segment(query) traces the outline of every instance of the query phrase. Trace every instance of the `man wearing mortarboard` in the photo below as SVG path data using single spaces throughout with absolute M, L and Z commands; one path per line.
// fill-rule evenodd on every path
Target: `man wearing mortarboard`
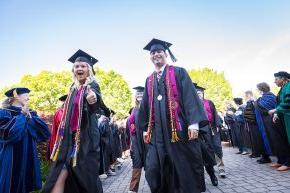
M 5 94 L 7 98 L 0 109 L 0 193 L 27 193 L 41 189 L 42 185 L 40 163 L 37 150 L 37 143 L 46 141 L 50 135 L 49 129 L 46 123 L 38 116 L 36 112 L 28 108 L 30 89 L 18 87 L 8 90 Z
M 130 111 L 130 115 L 127 122 L 127 126 L 129 129 L 131 142 L 130 153 L 132 161 L 132 166 L 133 168 L 129 191 L 128 193 L 136 193 L 138 192 L 141 175 L 142 169 L 145 165 L 145 157 L 146 153 L 145 146 L 143 139 L 143 131 L 140 130 L 138 123 L 138 114 L 144 91 L 144 87 L 140 86 L 132 88 L 135 90 L 135 107 L 133 107 Z
M 213 157 L 216 161 L 218 168 L 219 175 L 222 179 L 226 177 L 223 159 L 223 154 L 220 136 L 220 130 L 222 126 L 221 120 L 217 112 L 214 104 L 211 100 L 207 99 L 205 99 L 204 94 L 205 88 L 198 86 L 195 82 L 194 84 L 198 95 L 203 103 L 206 114 L 209 121 L 209 125 L 206 128 L 206 133 L 203 134 L 206 142 L 212 147 L 213 151 Z M 206 170 L 209 175 L 213 185 L 216 186 L 218 183 L 213 166 L 213 164 L 207 164 L 209 165 L 205 165 Z
M 150 58 L 155 68 L 154 72 L 146 79 L 145 89 L 138 117 L 141 131 L 142 129 L 144 141 L 148 144 L 148 152 L 146 156 L 146 165 L 145 176 L 152 193 L 196 193 L 205 191 L 204 173 L 200 142 L 198 138 L 199 127 L 203 127 L 208 122 L 201 102 L 193 86 L 190 77 L 184 68 L 173 66 L 167 63 L 167 50 L 173 62 L 177 61 L 176 60 L 169 48 L 173 44 L 157 39 L 152 39 L 144 49 L 150 51 Z

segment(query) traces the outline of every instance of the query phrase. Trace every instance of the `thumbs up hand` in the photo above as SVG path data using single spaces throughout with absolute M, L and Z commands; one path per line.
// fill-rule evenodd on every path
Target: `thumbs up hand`
M 87 97 L 86 98 L 89 104 L 93 104 L 97 102 L 97 98 L 96 95 L 88 85 L 87 92 Z

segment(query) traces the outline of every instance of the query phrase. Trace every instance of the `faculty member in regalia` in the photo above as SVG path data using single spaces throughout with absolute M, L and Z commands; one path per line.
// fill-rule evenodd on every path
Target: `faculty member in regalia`
M 36 112 L 31 110 L 28 108 L 29 94 L 30 90 L 27 88 L 14 88 L 4 93 L 8 98 L 4 101 L 0 110 L 0 193 L 26 193 L 41 189 L 42 185 L 40 167 L 40 161 L 38 157 L 37 147 L 37 143 L 45 141 L 49 138 L 50 134 L 48 126 L 42 119 L 38 117 Z

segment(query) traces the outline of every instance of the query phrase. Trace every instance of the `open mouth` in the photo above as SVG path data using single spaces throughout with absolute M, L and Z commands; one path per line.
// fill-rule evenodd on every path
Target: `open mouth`
M 77 75 L 80 76 L 84 75 L 84 72 L 83 71 L 79 71 L 78 70 Z

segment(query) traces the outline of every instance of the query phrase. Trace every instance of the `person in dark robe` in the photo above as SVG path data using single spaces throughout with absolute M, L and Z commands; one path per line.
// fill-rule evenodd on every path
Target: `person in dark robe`
M 289 73 L 284 71 L 281 71 L 274 74 L 275 78 L 275 84 L 279 87 L 281 87 L 277 97 L 277 107 L 269 112 L 269 113 L 274 115 L 274 122 L 276 119 L 280 119 L 286 131 L 288 138 L 288 142 L 290 145 L 290 75 Z
M 67 97 L 67 95 L 64 95 L 60 97 L 59 100 L 60 101 L 63 103 L 59 109 L 58 109 L 54 115 L 53 120 L 52 126 L 51 129 L 51 134 L 48 145 L 48 150 L 47 154 L 48 158 L 49 159 L 53 150 L 53 146 L 54 146 L 57 134 L 58 128 L 60 124 L 63 113 L 64 105 L 64 103 Z
M 36 112 L 28 108 L 29 94 L 30 90 L 27 88 L 13 88 L 6 92 L 5 94 L 8 98 L 4 101 L 0 110 L 0 193 L 27 193 L 38 190 L 42 188 L 40 165 L 40 161 L 38 157 L 37 147 L 37 143 L 45 141 L 49 139 L 50 133 L 48 126 L 41 118 L 39 118 Z
M 138 123 L 138 114 L 144 91 L 144 87 L 140 86 L 132 88 L 136 90 L 135 95 L 135 107 L 130 110 L 130 115 L 128 118 L 128 128 L 130 132 L 131 145 L 130 149 L 130 153 L 132 161 L 132 167 L 133 167 L 131 179 L 128 193 L 136 193 L 138 192 L 141 175 L 142 169 L 145 165 L 145 160 L 146 152 L 145 145 L 143 139 L 143 131 L 140 130 Z
M 277 99 L 274 94 L 270 92 L 270 86 L 266 83 L 258 83 L 257 87 L 260 92 L 262 96 L 256 101 L 256 117 L 260 130 L 264 130 L 266 134 L 268 139 L 268 143 L 267 147 L 272 153 L 272 155 L 276 156 L 278 159 L 277 163 L 270 165 L 275 168 L 279 171 L 285 171 L 289 169 L 290 165 L 290 146 L 287 140 L 287 136 L 286 131 L 280 119 L 278 119 L 273 122 L 273 114 L 269 113 L 273 108 L 274 110 L 277 105 Z
M 150 51 L 150 58 L 155 67 L 155 71 L 147 78 L 142 102 L 140 108 L 138 117 L 140 128 L 143 132 L 144 141 L 148 144 L 148 151 L 146 157 L 146 165 L 145 176 L 152 193 L 197 193 L 205 190 L 204 172 L 200 141 L 198 138 L 198 133 L 199 129 L 208 123 L 203 107 L 190 78 L 185 69 L 170 65 L 166 62 L 167 56 L 167 50 L 172 60 L 176 60 L 169 48 L 172 44 L 154 38 L 144 49 Z
M 105 174 L 105 176 L 114 176 L 117 174 L 111 170 L 111 161 L 110 159 L 111 155 L 111 150 L 110 139 L 111 131 L 109 123 L 109 118 L 103 115 L 102 114 L 98 120 L 98 127 L 100 131 L 101 137 L 101 141 L 100 145 L 101 151 L 101 161 L 100 170 L 99 174 Z
M 206 114 L 209 121 L 209 130 L 208 135 L 209 133 L 210 140 L 213 145 L 214 155 L 215 153 L 215 159 L 217 163 L 218 171 L 218 173 L 221 178 L 225 178 L 226 176 L 224 163 L 223 158 L 223 153 L 221 141 L 220 132 L 222 125 L 221 120 L 218 114 L 214 104 L 211 100 L 207 99 L 204 98 L 204 94 L 205 88 L 198 86 L 196 86 L 197 90 L 197 93 L 202 102 L 203 103 Z
M 246 121 L 246 126 L 249 130 L 251 142 L 251 146 L 252 152 L 249 156 L 251 158 L 257 158 L 261 156 L 262 157 L 256 161 L 260 164 L 270 163 L 271 161 L 269 155 L 271 155 L 271 151 L 267 148 L 268 139 L 266 134 L 265 131 L 259 129 L 257 122 L 255 110 L 254 100 L 253 93 L 252 91 L 246 91 L 245 93 L 245 97 L 247 101 L 246 106 L 244 111 L 245 123 Z
M 240 154 L 245 155 L 249 154 L 248 149 L 250 146 L 249 134 L 247 128 L 245 127 L 244 112 L 245 106 L 243 103 L 243 99 L 241 98 L 235 98 L 233 99 L 238 108 L 236 112 L 235 111 L 236 125 L 235 132 L 237 141 L 237 145 L 239 149 L 239 152 L 236 154 Z
M 226 112 L 224 118 L 225 124 L 227 125 L 229 133 L 230 139 L 230 140 L 232 147 L 237 147 L 237 143 L 236 134 L 235 135 L 236 129 L 235 114 L 236 110 L 231 103 L 227 103 L 226 106 Z
M 43 190 L 44 193 L 60 193 L 64 192 L 85 193 L 99 193 L 103 192 L 101 182 L 97 174 L 100 166 L 100 134 L 97 125 L 97 119 L 96 115 L 103 111 L 106 116 L 110 114 L 109 110 L 105 105 L 102 99 L 99 86 L 94 76 L 93 66 L 97 61 L 96 59 L 81 50 L 79 50 L 68 60 L 74 64 L 72 69 L 74 84 L 72 85 L 66 101 L 64 105 L 64 114 L 58 132 L 51 158 L 53 162 Z
M 112 137 L 111 141 L 113 141 L 109 144 L 111 144 L 112 152 L 112 163 L 115 165 L 121 166 L 121 164 L 117 162 L 119 162 L 122 156 L 121 144 L 119 134 L 120 136 L 120 134 L 117 123 L 116 124 L 116 119 L 113 115 L 113 117 L 111 117 L 110 125 L 111 129 Z

